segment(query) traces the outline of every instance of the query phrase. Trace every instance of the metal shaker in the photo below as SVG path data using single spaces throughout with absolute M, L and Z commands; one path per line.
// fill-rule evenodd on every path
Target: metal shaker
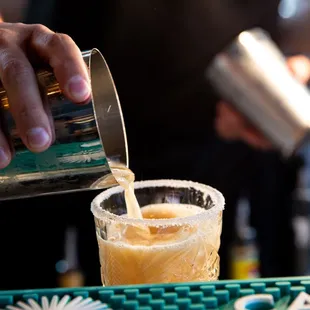
M 267 33 L 259 28 L 241 32 L 229 46 L 215 57 L 206 71 L 206 76 L 214 87 L 224 99 L 231 103 L 257 128 L 280 150 L 286 158 L 297 151 L 309 137 L 310 127 L 310 91 L 295 79 L 286 64 L 285 57 Z
M 36 72 L 38 83 L 45 103 L 54 121 L 55 133 L 55 142 L 46 152 L 35 154 L 27 150 L 18 135 L 14 121 L 9 111 L 9 99 L 0 84 L 1 122 L 2 128 L 6 133 L 14 151 L 15 155 L 10 165 L 6 168 L 0 171 L 0 200 L 14 199 L 24 197 L 108 187 L 117 185 L 110 168 L 111 163 L 128 166 L 128 156 L 126 134 L 122 113 L 116 89 L 107 64 L 100 52 L 96 48 L 82 53 L 90 74 L 92 93 L 92 100 L 89 104 L 83 105 L 75 104 L 69 101 L 63 96 L 53 72 L 48 70 L 40 70 Z

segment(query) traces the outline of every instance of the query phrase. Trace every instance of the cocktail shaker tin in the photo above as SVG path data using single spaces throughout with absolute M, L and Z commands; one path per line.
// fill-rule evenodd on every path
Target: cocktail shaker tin
M 287 66 L 285 57 L 266 32 L 259 28 L 255 28 L 241 33 L 227 48 L 216 56 L 206 71 L 207 78 L 223 98 L 234 105 L 240 112 L 248 118 L 253 125 L 257 128 L 287 157 L 294 153 L 309 138 L 310 120 L 310 91 L 295 79 Z
M 54 121 L 55 133 L 55 142 L 46 152 L 35 154 L 27 150 L 18 136 L 13 119 L 9 111 L 9 100 L 4 89 L 0 87 L 1 116 L 4 122 L 1 122 L 3 128 L 12 144 L 15 154 L 10 166 L 0 171 L 0 200 L 14 199 L 23 197 L 82 190 L 109 187 L 116 184 L 111 172 L 110 166 L 111 162 L 121 165 L 128 166 L 128 156 L 126 134 L 122 113 L 116 89 L 107 64 L 100 52 L 96 48 L 82 53 L 89 71 L 92 90 L 92 100 L 89 104 L 83 105 L 74 104 L 66 99 L 63 95 L 52 71 L 44 70 L 37 71 L 38 84 L 47 103 Z

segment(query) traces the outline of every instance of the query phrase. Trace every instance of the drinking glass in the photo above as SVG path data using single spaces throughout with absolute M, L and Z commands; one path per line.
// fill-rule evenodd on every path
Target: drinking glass
M 222 212 L 224 208 L 224 199 L 221 193 L 215 189 L 205 185 L 189 181 L 171 180 L 153 180 L 134 183 L 135 194 L 143 215 L 143 219 L 128 218 L 123 187 L 110 188 L 97 196 L 93 201 L 91 207 L 95 220 L 96 232 L 99 248 L 99 255 L 101 267 L 101 278 L 104 286 L 114 285 L 157 283 L 168 283 L 217 280 L 219 273 L 219 257 L 218 253 L 222 226 Z

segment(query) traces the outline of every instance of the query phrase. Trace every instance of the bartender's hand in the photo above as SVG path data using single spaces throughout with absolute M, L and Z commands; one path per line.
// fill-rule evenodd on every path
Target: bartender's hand
M 228 140 L 241 140 L 254 147 L 260 149 L 265 149 L 263 150 L 271 149 L 272 147 L 271 143 L 265 139 L 263 135 L 257 130 L 240 114 L 233 108 L 233 106 L 221 100 L 217 105 L 217 115 L 215 125 L 217 132 L 221 138 Z M 297 79 L 299 79 L 303 83 L 307 83 L 310 78 L 310 61 L 307 57 L 303 56 L 296 56 L 288 58 L 287 62 L 288 66 Z
M 16 123 L 17 129 L 24 144 L 33 152 L 40 152 L 45 150 L 50 146 L 53 141 L 54 133 L 52 129 L 51 122 L 47 114 L 44 109 L 40 95 L 34 71 L 31 64 L 45 63 L 51 66 L 59 83 L 62 90 L 68 99 L 76 103 L 83 103 L 88 101 L 91 95 L 89 79 L 87 69 L 83 60 L 79 49 L 70 37 L 64 34 L 56 33 L 42 25 L 29 25 L 18 23 L 8 23 L 2 22 L 0 25 L 0 79 L 8 95 L 10 106 L 10 110 Z M 0 131 L 0 169 L 8 165 L 12 157 L 8 143 L 2 131 Z

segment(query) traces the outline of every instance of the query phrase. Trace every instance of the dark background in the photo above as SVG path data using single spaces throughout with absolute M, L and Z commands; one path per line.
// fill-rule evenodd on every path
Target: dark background
M 64 258 L 64 240 L 66 227 L 76 227 L 78 234 L 78 248 L 77 248 L 79 267 L 85 276 L 85 285 L 100 285 L 98 252 L 92 215 L 90 211 L 90 202 L 98 192 L 86 192 L 57 196 L 51 196 L 0 203 L 0 289 L 37 288 L 58 286 L 59 274 L 56 270 L 56 264 Z M 204 161 L 193 163 L 184 157 L 186 165 L 182 166 L 177 165 L 174 170 L 167 164 L 170 175 L 177 178 L 181 169 L 183 174 L 188 170 L 188 175 L 195 171 L 195 180 L 210 183 L 224 192 L 227 200 L 226 218 L 235 218 L 235 206 L 240 194 L 244 189 L 243 184 L 247 183 L 252 188 L 251 195 L 252 218 L 257 229 L 266 232 L 259 236 L 259 242 L 263 239 L 270 251 L 275 251 L 275 242 L 283 250 L 272 257 L 261 257 L 265 262 L 264 276 L 289 276 L 304 272 L 292 264 L 293 248 L 287 248 L 291 221 L 294 219 L 293 202 L 285 196 L 294 190 L 298 164 L 294 161 L 285 164 L 279 160 L 277 154 L 264 155 L 238 143 L 233 145 L 225 143 L 212 134 L 212 139 L 208 137 L 208 147 L 197 147 L 189 132 L 187 143 L 182 142 L 178 151 L 181 155 L 184 149 L 190 150 L 193 161 L 204 153 Z M 310 55 L 310 40 L 308 35 L 310 28 L 310 14 L 309 1 L 295 0 L 296 8 L 291 8 L 287 1 L 283 0 L 279 10 L 278 29 L 273 34 L 283 51 L 288 55 L 301 53 Z M 65 5 L 65 1 L 58 7 L 50 6 L 62 13 L 53 21 L 48 18 L 48 5 L 41 11 L 36 12 L 36 16 L 47 25 L 55 23 L 59 29 L 65 27 L 78 37 L 77 31 L 83 32 L 80 39 L 82 49 L 92 47 L 81 37 L 90 35 L 94 36 L 98 29 L 93 30 L 81 19 L 81 29 L 72 29 L 61 16 L 65 13 L 73 14 L 74 8 Z M 23 1 L 18 2 L 1 0 L 0 8 L 6 21 L 27 20 L 28 8 Z M 142 155 L 133 150 L 131 156 L 141 163 L 142 168 L 133 164 L 133 170 L 138 172 L 138 179 L 163 177 L 157 174 L 157 165 L 149 166 Z M 124 66 L 120 66 L 111 58 L 112 72 L 125 71 L 126 78 L 130 79 L 132 66 L 124 60 Z M 153 156 L 169 157 L 169 150 L 164 143 L 156 141 L 159 149 L 153 151 Z M 137 134 L 141 133 L 140 128 L 134 130 L 132 125 L 129 134 L 129 146 L 142 144 L 133 138 Z M 218 169 L 209 169 L 207 179 L 199 167 L 203 165 L 205 160 Z M 208 57 L 221 48 L 234 33 L 230 33 L 218 43 Z M 95 18 L 100 18 L 101 9 L 89 5 L 85 12 L 93 13 Z M 206 44 L 214 44 L 214 38 L 218 35 L 215 27 L 206 39 Z M 237 16 L 229 23 L 240 22 L 240 28 L 236 27 L 233 32 L 241 29 L 246 17 Z M 128 106 L 124 106 L 125 115 L 131 123 L 136 121 Z M 184 93 L 178 95 L 185 96 L 192 91 L 195 85 L 184 84 Z M 144 90 L 145 94 L 152 94 L 159 85 L 148 85 Z M 264 1 L 256 1 L 257 11 L 263 10 Z M 223 239 L 232 232 L 232 226 L 228 224 Z M 268 15 L 264 17 L 264 24 L 273 24 L 273 19 L 268 20 Z M 215 5 L 212 14 L 217 18 L 216 12 L 223 12 Z M 252 5 L 251 1 L 240 1 L 244 7 Z M 155 134 L 150 132 L 150 136 L 144 137 L 149 140 L 155 139 Z M 120 91 L 122 94 L 126 86 L 120 84 Z M 268 226 L 273 229 L 268 232 L 262 228 Z M 224 179 L 233 180 L 227 184 L 221 181 Z M 163 147 L 167 148 L 167 153 L 160 153 Z M 154 70 L 159 76 L 163 76 L 163 72 Z M 229 153 L 229 163 L 224 158 Z M 147 150 L 140 151 L 147 157 Z M 223 274 L 227 274 L 224 269 L 228 262 L 223 266 Z M 151 113 L 145 108 L 143 113 Z M 148 72 L 140 71 L 142 76 Z M 148 160 L 152 161 L 153 157 L 148 156 Z M 124 96 L 124 102 L 130 100 Z M 209 113 L 214 113 L 211 106 Z M 182 61 L 182 50 L 179 57 Z M 169 80 L 169 72 L 165 76 Z M 201 96 L 197 95 L 197 103 Z M 217 160 L 222 155 L 222 161 Z M 185 64 L 190 68 L 192 64 Z M 209 152 L 211 145 L 213 151 Z M 35 0 L 32 4 L 35 8 Z M 178 83 L 183 84 L 182 79 Z M 172 132 L 172 138 L 176 138 Z M 220 168 L 218 162 L 222 163 Z M 165 86 L 161 85 L 164 91 Z M 115 32 L 120 30 L 115 28 Z

